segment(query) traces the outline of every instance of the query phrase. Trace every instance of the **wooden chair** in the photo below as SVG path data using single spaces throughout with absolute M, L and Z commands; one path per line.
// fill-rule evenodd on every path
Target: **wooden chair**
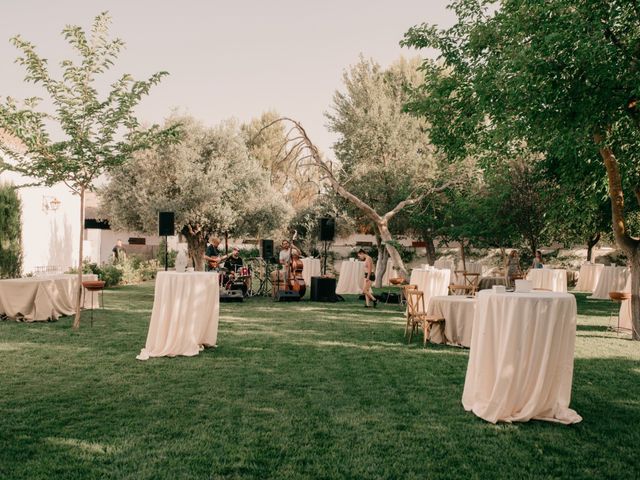
M 463 271 L 457 271 L 456 273 L 458 277 L 461 276 L 463 277 L 462 283 L 454 284 L 449 285 L 449 293 L 452 295 L 475 295 L 478 290 L 478 285 L 480 277 L 480 273 L 475 273 Z
M 425 309 L 423 292 L 416 289 L 408 289 L 405 293 L 407 296 L 407 325 L 409 333 L 408 343 L 410 343 L 414 332 L 420 327 L 423 329 L 423 346 L 426 347 L 429 337 L 432 325 L 437 323 L 440 327 L 444 343 L 448 343 L 445 331 L 445 318 L 435 315 L 428 315 Z
M 418 286 L 413 284 L 409 284 L 407 285 L 403 285 L 401 289 L 401 296 L 400 305 L 406 305 L 407 303 L 407 291 L 412 290 L 417 290 Z M 405 338 L 407 334 L 409 326 L 408 309 L 407 309 L 406 313 L 407 317 L 407 321 L 405 329 Z

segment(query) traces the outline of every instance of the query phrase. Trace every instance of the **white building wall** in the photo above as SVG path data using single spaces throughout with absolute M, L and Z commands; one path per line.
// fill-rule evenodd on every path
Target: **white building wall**
M 41 267 L 58 267 L 64 271 L 77 264 L 80 229 L 79 213 L 80 203 L 79 196 L 75 195 L 63 184 L 58 184 L 51 187 L 31 187 L 19 188 L 17 192 L 22 202 L 22 234 L 23 256 L 23 274 L 30 273 Z M 14 172 L 0 172 L 0 181 L 20 185 L 30 183 L 30 179 L 24 177 Z M 55 211 L 50 208 L 52 199 L 57 199 L 60 203 Z

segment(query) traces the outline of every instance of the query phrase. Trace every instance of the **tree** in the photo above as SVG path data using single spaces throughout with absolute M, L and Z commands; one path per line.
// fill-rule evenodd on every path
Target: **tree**
M 426 195 L 442 189 L 445 159 L 436 155 L 425 132 L 425 121 L 403 111 L 404 104 L 408 101 L 407 87 L 418 85 L 424 79 L 418 70 L 419 60 L 400 60 L 385 70 L 378 64 L 361 57 L 358 63 L 348 69 L 343 76 L 344 90 L 335 92 L 331 112 L 326 114 L 329 129 L 339 136 L 333 148 L 341 169 L 335 171 L 334 179 L 344 187 L 348 184 L 348 191 L 353 197 L 342 195 L 350 206 L 350 213 L 375 229 L 380 255 L 378 259 L 376 276 L 379 287 L 386 268 L 388 255 L 392 256 L 393 262 L 406 277 L 406 270 L 395 248 L 388 242 L 393 242 L 393 236 L 408 229 L 406 212 L 408 207 L 417 203 Z M 384 216 L 373 212 L 387 212 Z M 380 248 L 383 240 L 387 248 Z
M 269 111 L 241 126 L 250 156 L 259 161 L 263 168 L 269 172 L 269 177 L 272 187 L 284 195 L 286 199 L 296 211 L 312 206 L 318 194 L 322 192 L 319 173 L 316 167 L 298 163 L 301 154 L 301 148 L 292 146 L 286 139 L 287 133 L 283 124 L 274 124 L 272 128 L 262 131 L 264 126 L 270 124 L 281 116 L 275 111 Z
M 67 59 L 59 63 L 62 70 L 61 79 L 56 79 L 49 71 L 48 62 L 37 53 L 34 45 L 17 35 L 10 40 L 23 54 L 16 61 L 28 71 L 24 80 L 42 86 L 54 108 L 54 114 L 39 110 L 39 98 L 31 98 L 20 104 L 9 96 L 0 105 L 0 127 L 21 141 L 26 151 L 19 151 L 10 144 L 0 141 L 0 149 L 9 159 L 5 167 L 37 180 L 38 184 L 51 185 L 62 181 L 80 197 L 80 234 L 78 262 L 78 293 L 76 301 L 76 316 L 72 327 L 78 328 L 80 323 L 80 302 L 82 290 L 82 278 L 84 207 L 85 192 L 93 189 L 93 182 L 99 175 L 120 165 L 133 153 L 175 136 L 175 131 L 160 131 L 155 127 L 141 130 L 133 112 L 136 106 L 167 73 L 159 72 L 144 81 L 135 81 L 129 74 L 124 74 L 112 84 L 108 95 L 101 97 L 95 85 L 98 77 L 111 68 L 125 44 L 121 39 L 110 39 L 108 33 L 110 18 L 106 12 L 95 17 L 89 36 L 80 26 L 67 26 L 61 33 L 73 49 L 78 61 Z
M 450 6 L 459 18 L 453 27 L 442 30 L 426 24 L 413 28 L 406 34 L 404 44 L 420 48 L 436 48 L 440 53 L 438 61 L 424 61 L 425 82 L 421 88 L 422 96 L 412 106 L 413 111 L 424 114 L 431 123 L 431 139 L 450 154 L 462 154 L 470 148 L 489 148 L 523 140 L 531 150 L 546 156 L 553 155 L 568 167 L 598 169 L 606 175 L 611 203 L 612 226 L 617 243 L 631 261 L 633 338 L 640 341 L 640 239 L 632 236 L 626 222 L 623 186 L 625 177 L 634 179 L 636 198 L 640 202 L 640 183 L 633 157 L 640 144 L 640 110 L 637 87 L 640 73 L 640 29 L 638 5 L 626 0 L 587 2 L 580 0 L 552 0 L 544 2 L 532 2 L 528 0 L 502 0 L 495 10 L 495 2 L 484 0 L 456 0 Z M 578 158 L 574 152 L 588 152 Z
M 191 117 L 174 116 L 168 119 L 164 127 L 168 129 L 180 124 L 183 134 L 180 144 L 161 145 L 137 154 L 123 164 L 119 170 L 112 173 L 108 185 L 99 191 L 101 210 L 115 228 L 131 229 L 150 233 L 156 231 L 158 211 L 175 211 L 177 228 L 187 239 L 189 258 L 197 270 L 202 270 L 204 249 L 209 235 L 229 233 L 261 236 L 281 228 L 290 217 L 290 208 L 281 195 L 270 186 L 268 174 L 256 160 L 249 158 L 243 136 L 235 123 L 225 122 L 213 128 L 206 127 Z
M 15 187 L 9 184 L 0 184 L 0 278 L 16 278 L 20 276 L 22 268 L 22 247 L 21 202 L 16 192 Z

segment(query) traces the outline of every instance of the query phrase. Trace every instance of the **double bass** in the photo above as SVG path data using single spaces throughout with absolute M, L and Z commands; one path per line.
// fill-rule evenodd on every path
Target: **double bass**
M 297 231 L 294 231 L 294 234 L 290 242 L 289 259 L 289 263 L 287 267 L 288 274 L 287 276 L 288 280 L 287 284 L 287 288 L 299 294 L 300 298 L 304 297 L 306 290 L 306 285 L 302 275 L 303 269 L 303 262 L 299 257 L 298 253 L 293 254 L 293 243 L 297 236 Z

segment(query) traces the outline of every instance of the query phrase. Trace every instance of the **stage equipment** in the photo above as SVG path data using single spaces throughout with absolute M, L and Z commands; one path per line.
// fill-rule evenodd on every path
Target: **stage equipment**
M 330 217 L 320 218 L 320 240 L 330 242 L 334 240 L 335 234 L 335 219 Z
M 300 301 L 301 297 L 299 293 L 291 290 L 279 290 L 276 295 L 275 301 L 281 302 L 285 302 Z
M 220 290 L 220 302 L 243 302 L 244 296 L 242 290 Z
M 273 240 L 265 239 L 260 241 L 260 250 L 261 256 L 265 262 L 269 263 L 273 263 L 275 255 L 274 254 L 274 244 Z
M 159 212 L 158 217 L 158 226 L 159 236 L 165 236 L 165 271 L 169 270 L 168 269 L 168 236 L 173 236 L 175 233 L 175 217 L 174 212 Z
M 311 277 L 311 300 L 319 302 L 334 302 L 338 301 L 335 291 L 336 287 L 336 278 L 315 277 Z

